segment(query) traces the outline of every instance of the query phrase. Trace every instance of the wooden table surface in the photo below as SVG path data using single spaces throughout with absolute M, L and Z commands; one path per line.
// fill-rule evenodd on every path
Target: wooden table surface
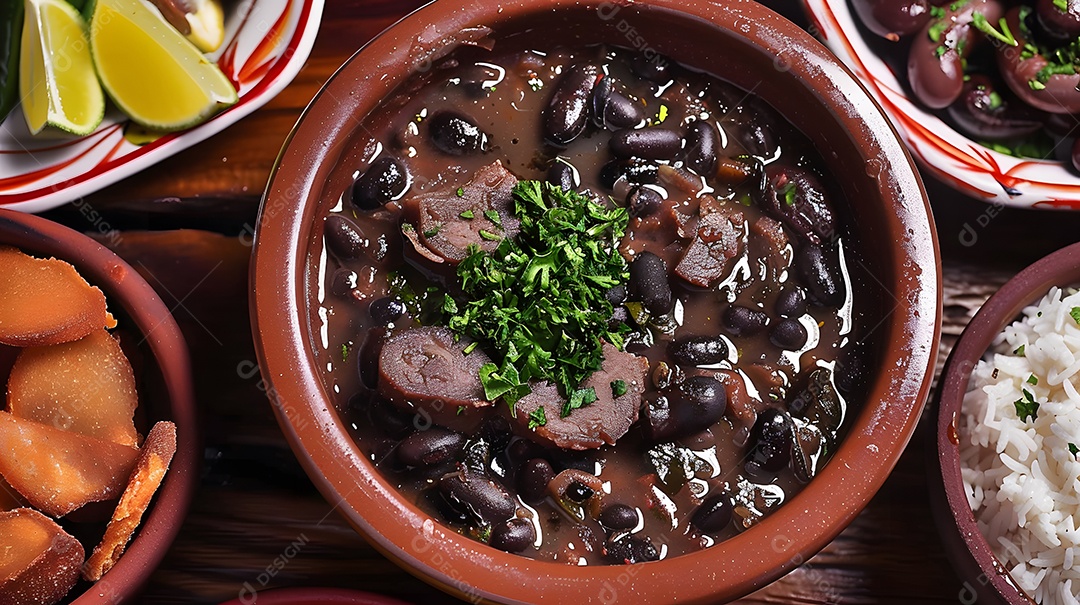
M 217 603 L 237 597 L 243 591 L 289 586 L 358 588 L 421 603 L 455 602 L 387 561 L 364 542 L 314 489 L 287 446 L 260 386 L 249 330 L 247 299 L 247 264 L 258 201 L 279 148 L 304 107 L 334 70 L 368 39 L 404 15 L 416 2 L 329 0 L 314 51 L 295 81 L 268 105 L 214 137 L 104 191 L 46 214 L 75 228 L 98 233 L 125 258 L 136 261 L 180 321 L 193 352 L 206 453 L 200 487 L 181 534 L 145 590 L 142 603 Z M 829 603 L 833 604 L 959 602 L 965 579 L 957 577 L 944 556 L 927 500 L 925 463 L 930 444 L 929 408 L 924 421 L 896 469 L 874 500 L 838 538 L 792 573 L 744 599 L 744 603 Z M 1023 266 L 1056 249 L 1080 239 L 1080 215 L 1009 210 L 966 199 L 936 183 L 928 183 L 945 263 L 945 334 L 941 360 L 968 319 L 991 292 Z M 806 23 L 793 0 L 766 2 L 797 21 Z

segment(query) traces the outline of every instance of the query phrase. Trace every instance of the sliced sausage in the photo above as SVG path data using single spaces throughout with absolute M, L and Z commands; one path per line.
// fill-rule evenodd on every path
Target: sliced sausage
M 709 287 L 724 277 L 728 271 L 728 261 L 739 255 L 744 238 L 746 221 L 742 212 L 732 203 L 721 203 L 710 196 L 703 196 L 700 208 L 700 218 L 697 224 L 697 230 L 692 240 L 685 250 L 675 270 L 675 274 L 689 283 L 704 288 Z
M 458 430 L 475 423 L 482 414 L 476 409 L 489 407 L 492 403 L 485 400 L 483 387 L 479 379 L 479 368 L 492 360 L 478 348 L 466 356 L 463 351 L 468 342 L 465 338 L 455 342 L 453 333 L 445 327 L 419 327 L 405 330 L 387 338 L 379 354 L 379 368 L 378 389 L 381 395 L 405 410 L 425 416 L 432 422 Z
M 595 402 L 571 411 L 567 417 L 560 417 L 565 401 L 554 385 L 546 382 L 533 387 L 533 392 L 516 403 L 513 421 L 516 432 L 543 445 L 575 450 L 595 449 L 605 444 L 612 445 L 625 434 L 637 419 L 649 364 L 645 358 L 621 351 L 606 342 L 603 346 L 604 361 L 601 368 L 582 384 L 583 388 L 593 387 L 598 398 Z M 545 410 L 546 424 L 528 429 L 530 416 L 542 405 Z M 614 396 L 612 382 L 622 380 L 627 390 L 622 395 Z
M 512 190 L 519 180 L 498 161 L 477 170 L 469 181 L 460 187 L 453 186 L 413 196 L 405 203 L 409 213 L 415 215 L 416 227 L 410 239 L 421 255 L 432 260 L 437 258 L 454 265 L 464 259 L 469 245 L 474 244 L 486 251 L 493 251 L 503 237 L 515 237 L 519 230 L 519 222 L 513 213 Z M 488 216 L 493 210 L 498 215 L 497 221 Z

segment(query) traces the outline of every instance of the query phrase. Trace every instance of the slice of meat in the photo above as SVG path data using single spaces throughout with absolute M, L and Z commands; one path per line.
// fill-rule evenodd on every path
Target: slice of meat
M 604 361 L 601 368 L 582 383 L 582 388 L 593 387 L 598 398 L 595 402 L 574 410 L 565 418 L 560 416 L 565 400 L 553 384 L 546 382 L 534 386 L 532 393 L 519 400 L 515 406 L 513 424 L 517 433 L 541 444 L 565 449 L 582 450 L 598 448 L 606 444 L 612 445 L 627 432 L 638 417 L 648 369 L 648 361 L 643 357 L 620 351 L 606 342 L 603 346 Z M 546 424 L 528 429 L 530 415 L 543 405 Z M 618 380 L 625 382 L 626 392 L 618 397 L 614 395 L 612 383 Z
M 491 402 L 487 401 L 479 377 L 479 369 L 492 360 L 478 348 L 467 355 L 462 352 L 469 341 L 463 339 L 455 342 L 453 332 L 444 326 L 411 328 L 393 335 L 385 341 L 379 355 L 378 391 L 381 395 L 406 411 L 419 413 L 438 424 L 460 426 L 453 419 L 463 415 L 471 419 L 476 414 L 470 414 L 469 409 L 491 407 Z
M 0 473 L 30 504 L 51 516 L 61 517 L 89 503 L 114 499 L 119 496 L 138 456 L 137 449 L 77 434 L 0 412 Z
M 132 474 L 107 527 L 101 542 L 94 550 L 82 570 L 83 577 L 89 581 L 97 581 L 113 567 L 123 553 L 131 537 L 141 522 L 143 515 L 164 478 L 177 447 L 176 426 L 173 422 L 162 421 L 155 424 L 148 434 Z
M 728 271 L 728 262 L 739 254 L 745 238 L 746 222 L 743 213 L 732 203 L 719 202 L 710 196 L 703 196 L 699 211 L 700 216 L 695 236 L 676 266 L 675 273 L 689 283 L 704 288 L 709 287 L 724 277 Z
M 420 254 L 429 258 L 433 255 L 455 265 L 465 258 L 467 247 L 472 243 L 487 251 L 495 250 L 502 237 L 515 237 L 519 230 L 519 221 L 513 213 L 513 202 L 511 192 L 519 180 L 498 161 L 476 171 L 470 180 L 459 187 L 453 186 L 420 194 L 407 201 L 405 205 L 415 211 L 418 237 L 410 238 Z M 488 216 L 493 212 L 498 213 L 497 221 L 492 220 L 495 215 Z
M 133 420 L 138 401 L 133 369 L 117 340 L 102 328 L 77 341 L 44 347 L 34 347 L 23 349 L 12 368 L 8 382 L 8 411 L 16 416 L 88 436 L 134 447 L 138 446 L 138 436 Z
M 0 513 L 0 605 L 51 605 L 63 599 L 76 583 L 85 553 L 81 544 L 52 520 L 32 509 L 22 508 Z
M 70 263 L 55 259 L 37 259 L 9 246 L 0 246 L 0 343 L 15 346 L 37 346 L 57 344 L 79 339 L 97 329 L 115 327 L 116 322 L 107 311 L 104 294 L 97 288 L 89 285 Z

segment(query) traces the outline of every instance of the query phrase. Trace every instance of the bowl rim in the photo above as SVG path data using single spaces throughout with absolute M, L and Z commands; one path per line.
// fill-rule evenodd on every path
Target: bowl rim
M 1004 328 L 1016 320 L 1024 308 L 1039 301 L 1052 287 L 1080 282 L 1080 243 L 1074 243 L 1046 256 L 1025 268 L 1008 281 L 987 300 L 964 329 L 945 363 L 937 398 L 935 465 L 945 500 L 951 516 L 938 515 L 939 523 L 944 531 L 959 535 L 966 547 L 971 560 L 955 561 L 958 567 L 970 569 L 973 562 L 1004 602 L 1014 605 L 1025 605 L 1033 602 L 1017 585 L 994 554 L 990 545 L 979 529 L 973 512 L 969 506 L 960 470 L 960 439 L 958 429 L 959 413 L 969 384 L 972 371 Z M 981 576 L 975 580 L 984 587 Z M 972 591 L 980 588 L 971 584 Z M 956 552 L 954 559 L 963 555 Z
M 111 306 L 119 305 L 135 325 L 150 347 L 168 393 L 170 419 L 177 425 L 177 448 L 167 474 L 137 532 L 116 564 L 98 581 L 89 585 L 72 603 L 76 605 L 103 604 L 125 602 L 137 595 L 165 555 L 181 527 L 198 483 L 199 440 L 189 354 L 186 342 L 170 311 L 153 289 L 131 266 L 102 244 L 72 229 L 37 216 L 0 208 L 0 245 L 10 245 L 33 254 L 58 258 L 71 263 L 88 282 L 104 291 Z
M 866 46 L 864 31 L 856 24 L 847 0 L 801 0 L 817 34 L 845 65 L 857 74 L 897 128 L 909 150 L 922 167 L 953 189 L 967 196 L 993 205 L 1050 210 L 1080 210 L 1080 178 L 1056 160 L 1014 157 L 983 146 L 911 100 L 891 68 Z
M 744 0 L 724 4 L 652 0 L 645 2 L 583 0 L 515 1 L 486 6 L 466 0 L 443 0 L 417 10 L 366 44 L 337 71 L 307 108 L 282 148 L 262 201 L 251 268 L 252 320 L 257 355 L 274 412 L 302 465 L 322 493 L 375 548 L 423 580 L 466 600 L 506 602 L 580 600 L 608 602 L 624 589 L 623 597 L 652 601 L 713 602 L 745 595 L 802 563 L 842 531 L 879 489 L 911 437 L 929 391 L 940 334 L 941 300 L 939 249 L 928 202 L 913 162 L 873 99 L 831 53 L 792 23 L 763 6 Z M 707 550 L 657 562 L 628 566 L 592 566 L 587 570 L 500 553 L 444 528 L 398 497 L 379 475 L 373 472 L 329 405 L 300 328 L 308 320 L 304 269 L 308 240 L 305 192 L 314 185 L 314 167 L 336 147 L 325 133 L 316 136 L 305 131 L 325 129 L 325 117 L 353 103 L 344 84 L 366 69 L 378 73 L 383 56 L 404 60 L 400 50 L 416 42 L 402 32 L 421 23 L 427 40 L 451 35 L 470 25 L 503 23 L 530 10 L 596 10 L 601 7 L 644 7 L 707 23 L 724 35 L 737 36 L 749 18 L 761 29 L 758 52 L 766 53 L 765 43 L 794 45 L 798 58 L 782 65 L 818 87 L 811 89 L 860 143 L 861 157 L 893 169 L 873 172 L 886 205 L 883 216 L 897 242 L 895 257 L 883 261 L 895 274 L 895 288 L 911 285 L 885 325 L 899 338 L 909 338 L 910 346 L 883 364 L 879 405 L 866 407 L 833 460 L 792 502 L 839 501 L 838 511 L 819 517 L 791 502 L 763 521 L 761 526 Z M 722 563 L 726 586 L 717 586 L 719 552 L 736 550 L 736 544 L 747 552 L 765 553 L 753 562 L 733 559 Z M 388 517 L 387 526 L 411 530 L 412 540 L 385 534 L 380 523 Z M 799 517 L 802 533 L 786 534 L 781 524 Z M 843 457 L 873 459 L 866 467 L 843 464 Z M 672 588 L 669 577 L 678 571 L 680 584 Z M 836 497 L 841 483 L 847 488 L 846 497 Z M 688 567 L 698 578 L 684 582 Z M 539 577 L 550 578 L 543 587 L 536 586 Z

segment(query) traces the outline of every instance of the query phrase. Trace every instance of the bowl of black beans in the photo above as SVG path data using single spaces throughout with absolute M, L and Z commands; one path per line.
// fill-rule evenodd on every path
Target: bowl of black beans
M 256 346 L 280 424 L 313 481 L 363 536 L 411 573 L 459 597 L 496 602 L 713 602 L 737 598 L 793 569 L 835 537 L 878 490 L 909 440 L 930 386 L 941 314 L 938 250 L 922 185 L 902 144 L 869 96 L 823 47 L 795 26 L 757 3 L 532 1 L 486 6 L 451 0 L 424 6 L 361 49 L 317 96 L 285 146 L 263 200 L 252 272 Z

